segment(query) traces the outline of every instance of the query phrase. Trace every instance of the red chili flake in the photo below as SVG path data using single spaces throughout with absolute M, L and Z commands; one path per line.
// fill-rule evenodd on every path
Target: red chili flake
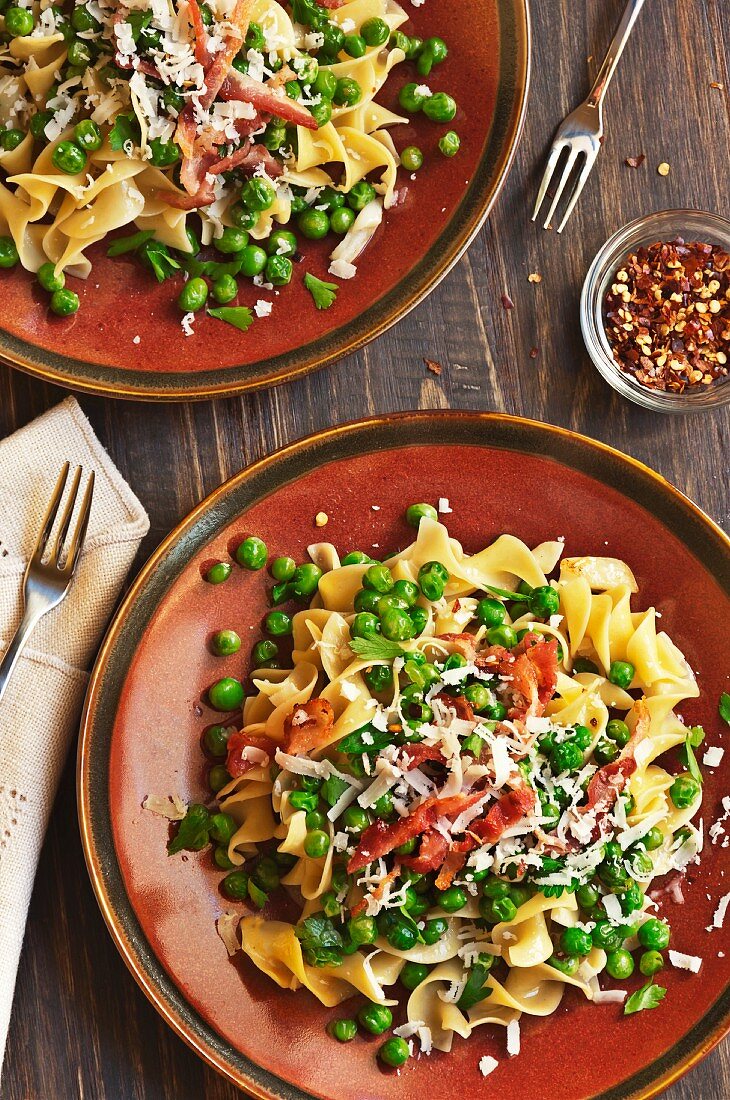
M 442 368 L 441 364 L 437 362 L 424 357 L 423 360 L 428 370 L 435 375 L 442 375 Z
M 505 310 L 510 310 L 514 308 L 514 304 L 508 294 L 505 293 L 501 295 L 501 301 L 502 305 Z
M 534 360 L 538 358 L 539 352 L 539 347 L 533 346 L 530 350 L 529 354 L 530 358 Z
M 645 154 L 640 154 L 634 157 L 629 157 L 625 158 L 625 164 L 631 168 L 638 169 L 644 162 L 646 158 Z
M 716 379 L 728 375 L 730 351 L 730 255 L 718 246 L 702 242 L 686 242 L 679 237 L 669 242 L 657 242 L 629 254 L 616 274 L 604 300 L 604 328 L 617 365 L 647 388 L 678 393 L 710 384 Z

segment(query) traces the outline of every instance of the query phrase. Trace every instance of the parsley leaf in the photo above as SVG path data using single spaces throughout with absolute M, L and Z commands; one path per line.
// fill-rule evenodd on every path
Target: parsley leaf
M 131 251 L 135 251 L 154 237 L 154 230 L 147 230 L 145 231 L 140 231 L 130 236 L 118 238 L 113 241 L 107 251 L 107 257 L 115 257 Z
M 349 645 L 352 651 L 364 660 L 374 660 L 391 661 L 397 657 L 405 655 L 405 652 L 399 644 L 374 633 L 366 633 L 365 635 L 350 639 Z
M 341 936 L 330 919 L 321 914 L 315 914 L 301 921 L 295 928 L 295 933 L 301 944 L 303 953 L 306 961 L 309 965 L 320 967 L 341 965 L 343 941 Z
M 659 1006 L 659 1005 L 666 995 L 667 989 L 655 984 L 651 978 L 645 985 L 631 995 L 624 1004 L 624 1016 L 645 1010 L 653 1009 Z
M 379 752 L 391 742 L 391 735 L 389 731 L 376 730 L 372 725 L 368 724 L 344 737 L 337 745 L 337 750 L 348 755 L 360 755 L 364 753 L 372 754 Z M 371 736 L 368 744 L 363 739 L 363 735 L 367 733 Z
M 169 841 L 167 847 L 169 855 L 175 854 L 183 850 L 200 851 L 209 841 L 210 816 L 206 806 L 199 804 L 190 804 L 184 818 L 180 822 L 176 836 Z
M 143 11 L 137 10 L 126 13 L 126 21 L 132 28 L 132 36 L 135 43 L 139 40 L 140 35 L 142 31 L 148 28 L 152 20 L 153 13 L 151 10 Z
M 684 749 L 688 771 L 690 775 L 697 783 L 701 785 L 703 781 L 702 775 L 697 762 L 691 743 L 691 732 L 687 734 Z
M 249 307 L 239 306 L 232 307 L 222 307 L 208 310 L 208 315 L 221 320 L 229 324 L 243 332 L 246 332 L 253 322 L 253 315 Z
M 492 994 L 491 988 L 484 988 L 491 969 L 493 957 L 486 954 L 480 954 L 470 969 L 469 975 L 457 1003 L 457 1007 L 464 1012 Z
M 324 782 L 320 790 L 320 794 L 322 798 L 330 807 L 334 806 L 345 791 L 349 789 L 350 785 L 344 780 L 337 775 L 332 774 Z M 315 809 L 316 807 L 316 798 L 315 800 Z
M 704 728 L 700 725 L 690 727 L 688 735 L 689 743 L 693 749 L 698 749 L 704 740 L 705 736 Z
M 268 894 L 258 887 L 251 877 L 248 881 L 248 894 L 253 903 L 260 909 L 262 909 L 268 900 Z
M 304 279 L 304 285 L 310 293 L 318 310 L 324 310 L 330 308 L 335 302 L 339 288 L 338 284 L 325 282 L 306 272 Z
M 519 593 L 487 585 L 485 588 L 488 592 L 506 599 L 520 602 L 524 602 L 525 597 Z
M 718 709 L 721 718 L 730 726 L 730 693 L 723 693 L 720 698 Z
M 238 276 L 240 273 L 244 260 L 240 258 L 224 263 L 212 260 L 206 261 L 201 261 L 194 257 L 186 256 L 183 262 L 184 269 L 192 276 L 206 276 L 214 280 L 218 279 L 224 275 Z
M 136 116 L 132 113 L 117 115 L 115 122 L 109 133 L 110 148 L 114 151 L 123 150 L 126 143 L 130 142 L 134 145 L 138 145 L 141 139 L 141 135 Z
M 180 263 L 172 257 L 166 245 L 156 240 L 150 240 L 140 245 L 139 254 L 142 263 L 153 271 L 158 282 L 162 283 L 180 270 Z

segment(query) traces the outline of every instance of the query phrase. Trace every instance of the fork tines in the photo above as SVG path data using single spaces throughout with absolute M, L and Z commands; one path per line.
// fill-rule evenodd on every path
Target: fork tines
M 94 488 L 95 472 L 91 470 L 70 537 L 69 532 L 76 507 L 83 470 L 79 465 L 75 470 L 66 502 L 51 549 L 44 564 L 58 569 L 70 575 L 74 572 L 80 550 L 84 541 L 88 524 Z M 45 515 L 31 561 L 35 564 L 41 564 L 63 500 L 71 464 L 67 461 L 62 468 Z

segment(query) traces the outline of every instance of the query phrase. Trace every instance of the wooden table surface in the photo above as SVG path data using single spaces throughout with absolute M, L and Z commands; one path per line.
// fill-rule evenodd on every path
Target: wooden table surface
M 597 374 L 584 350 L 578 323 L 578 293 L 591 258 L 606 237 L 627 220 L 658 208 L 687 206 L 727 213 L 729 131 L 727 58 L 730 54 L 727 0 L 648 0 L 608 96 L 606 140 L 598 163 L 564 235 L 537 230 L 527 218 L 549 141 L 558 122 L 587 92 L 624 0 L 533 0 L 533 77 L 527 121 L 512 173 L 490 219 L 464 259 L 428 299 L 396 327 L 355 356 L 299 382 L 244 398 L 186 406 L 158 406 L 79 398 L 99 436 L 149 512 L 152 525 L 140 561 L 201 498 L 244 465 L 275 447 L 332 423 L 377 412 L 438 407 L 502 410 L 569 427 L 611 444 L 648 463 L 688 494 L 719 523 L 730 528 L 728 411 L 676 419 L 648 413 L 616 396 Z M 88 881 L 77 832 L 73 761 L 69 759 L 39 867 L 20 968 L 1 1093 L 3 1100 L 227 1100 L 241 1094 L 205 1067 L 164 1024 L 136 986 L 108 937 Z M 31 419 L 64 396 L 60 391 L 0 365 L 0 438 Z M 730 1045 L 724 1044 L 664 1095 L 674 1100 L 730 1098 Z M 643 153 L 647 158 L 638 170 L 625 165 L 624 158 Z M 440 377 L 426 371 L 423 356 L 443 364 Z M 499 298 L 507 291 L 516 307 L 506 312 Z M 656 173 L 661 161 L 672 166 L 668 177 Z M 531 271 L 543 275 L 540 284 L 527 281 Z

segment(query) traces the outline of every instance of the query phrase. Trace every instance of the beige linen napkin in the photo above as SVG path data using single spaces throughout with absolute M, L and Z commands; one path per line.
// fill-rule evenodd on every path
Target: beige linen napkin
M 97 473 L 86 543 L 68 597 L 39 622 L 11 678 L 0 706 L 0 1066 L 1 1070 L 18 962 L 37 862 L 62 767 L 79 718 L 88 676 L 87 672 L 138 547 L 150 525 L 146 513 L 101 446 L 75 399 L 70 398 L 0 443 L 0 655 L 5 651 L 22 614 L 22 577 L 60 470 L 65 460 Z

